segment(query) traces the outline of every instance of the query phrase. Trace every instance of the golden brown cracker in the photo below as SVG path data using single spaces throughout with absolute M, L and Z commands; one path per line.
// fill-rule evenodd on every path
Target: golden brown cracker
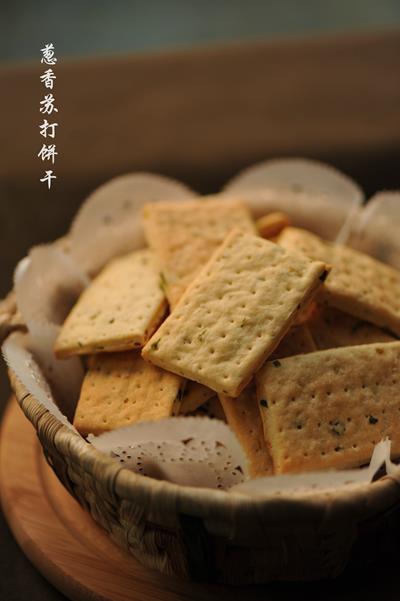
M 180 409 L 180 413 L 185 414 L 191 413 L 195 411 L 202 405 L 208 401 L 211 397 L 215 396 L 215 392 L 209 388 L 197 382 L 187 381 L 184 391 Z
M 221 404 L 217 396 L 215 394 L 211 397 L 194 411 L 186 415 L 201 416 L 206 416 L 212 418 L 221 420 L 226 422 L 226 418 Z
M 157 365 L 180 375 L 199 382 L 217 392 L 231 396 L 238 396 L 268 356 L 273 352 L 289 329 L 301 309 L 309 302 L 327 275 L 327 269 L 324 263 L 311 261 L 295 254 L 289 253 L 277 245 L 259 237 L 234 231 L 226 239 L 196 279 L 189 287 L 174 310 L 143 349 L 143 356 Z
M 240 394 L 238 398 L 232 398 L 225 395 L 218 395 L 227 420 L 228 424 L 237 437 L 243 448 L 247 457 L 248 461 L 249 472 L 251 477 L 259 477 L 273 474 L 273 469 L 272 460 L 264 435 L 262 423 L 256 397 L 254 384 L 252 383 Z
M 159 275 L 155 268 L 151 251 L 144 249 L 114 260 L 110 263 L 82 294 L 65 321 L 55 345 L 56 356 L 62 358 L 77 354 L 90 354 L 100 352 L 123 351 L 143 346 L 152 334 L 164 316 L 167 306 L 164 294 L 160 288 Z
M 269 362 L 257 374 L 257 395 L 267 439 L 270 443 L 275 472 L 280 473 L 353 467 L 369 462 L 375 444 L 387 436 L 391 439 L 393 454 L 400 454 L 400 341 L 389 343 L 381 343 L 325 350 Z
M 265 215 L 260 218 L 256 221 L 256 225 L 259 235 L 265 238 L 269 239 L 273 239 L 280 234 L 282 230 L 290 225 L 290 221 L 288 216 L 284 213 L 280 212 L 273 212 Z
M 108 353 L 92 356 L 89 365 L 89 370 L 85 376 L 74 419 L 74 425 L 81 434 L 85 436 L 90 433 L 97 435 L 103 432 L 142 421 L 152 421 L 170 416 L 176 412 L 180 399 L 180 392 L 183 382 L 181 378 L 156 367 L 144 361 L 138 351 L 131 351 L 122 353 Z
M 165 291 L 171 307 L 175 306 L 185 290 L 210 258 L 214 251 L 223 241 L 228 233 L 235 227 L 246 232 L 255 233 L 255 226 L 248 209 L 244 203 L 239 200 L 222 199 L 218 196 L 210 196 L 199 199 L 182 202 L 149 203 L 145 207 L 143 213 L 143 221 L 146 238 L 157 259 Z
M 320 301 L 373 324 L 390 330 L 400 336 L 400 273 L 396 270 L 363 253 L 347 247 L 323 241 L 315 235 L 305 230 L 290 227 L 283 230 L 278 243 L 289 250 L 301 252 L 314 260 L 318 259 L 332 265 L 332 271 L 319 296 Z
M 391 342 L 395 340 L 394 336 L 378 327 L 362 320 L 360 320 L 333 307 L 321 306 L 314 313 L 307 325 L 315 342 L 317 348 L 321 350 L 346 346 L 355 346 L 363 344 L 369 344 L 377 342 Z
M 318 350 L 308 327 L 304 325 L 292 327 L 280 343 L 274 352 L 271 356 L 271 360 L 315 351 Z

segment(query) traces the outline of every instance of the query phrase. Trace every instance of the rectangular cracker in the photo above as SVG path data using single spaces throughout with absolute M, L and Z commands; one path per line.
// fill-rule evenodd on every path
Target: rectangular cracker
M 205 416 L 216 419 L 226 422 L 226 417 L 218 396 L 214 394 L 213 396 L 208 399 L 205 403 L 200 406 L 194 411 L 189 414 L 200 417 Z
M 220 393 L 234 397 L 239 395 L 268 356 L 273 352 L 292 324 L 300 310 L 313 296 L 327 275 L 327 269 L 324 263 L 311 261 L 295 254 L 289 253 L 274 243 L 236 230 L 229 235 L 196 279 L 189 287 L 174 310 L 143 349 L 143 356 L 155 364 L 180 375 L 199 382 Z
M 346 346 L 355 346 L 363 344 L 369 344 L 377 342 L 391 342 L 395 340 L 389 333 L 374 325 L 356 318 L 333 307 L 323 306 L 319 306 L 313 314 L 308 322 L 308 326 L 317 348 L 321 350 Z
M 210 196 L 185 202 L 172 202 L 150 203 L 145 206 L 143 213 L 143 222 L 146 239 L 157 259 L 167 297 L 171 307 L 175 306 L 186 288 L 197 275 L 199 271 L 210 258 L 214 251 L 223 241 L 228 233 L 235 227 L 253 234 L 256 230 L 249 211 L 245 204 L 239 200 L 222 199 L 218 196 Z
M 282 230 L 290 225 L 290 221 L 288 216 L 284 213 L 280 212 L 273 212 L 265 215 L 256 220 L 256 227 L 259 234 L 261 237 L 269 239 L 273 239 L 280 234 Z
M 81 296 L 66 319 L 55 345 L 55 353 L 57 357 L 62 358 L 78 354 L 90 354 L 99 352 L 124 351 L 143 346 L 153 333 L 163 317 L 167 308 L 165 296 L 160 288 L 159 275 L 155 268 L 151 251 L 144 249 L 114 260 L 97 276 Z
M 320 351 L 267 363 L 257 375 L 257 394 L 266 437 L 270 443 L 275 472 L 280 473 L 354 467 L 369 462 L 375 444 L 387 436 L 392 440 L 392 453 L 397 456 L 400 452 L 400 341 L 389 343 L 380 343 Z
M 317 347 L 315 343 L 308 327 L 304 325 L 301 325 L 292 327 L 280 343 L 274 352 L 271 356 L 271 359 L 278 359 L 290 356 L 316 351 Z
M 88 372 L 85 376 L 73 423 L 79 432 L 85 436 L 90 433 L 97 434 L 141 421 L 151 421 L 171 416 L 176 413 L 179 405 L 183 381 L 180 377 L 158 368 L 144 361 L 138 351 L 130 351 L 122 353 L 107 353 L 95 355 L 90 357 Z
M 381 327 L 387 328 L 400 336 L 400 272 L 388 266 L 367 255 L 348 247 L 326 242 L 307 231 L 290 227 L 284 230 L 279 238 L 279 244 L 292 251 L 296 250 L 315 260 L 319 259 L 332 265 L 332 271 L 319 296 L 320 301 L 352 315 Z
M 187 414 L 193 412 L 215 395 L 215 392 L 209 388 L 197 382 L 187 381 L 183 394 L 180 410 L 180 414 Z
M 226 395 L 218 395 L 229 426 L 236 435 L 247 456 L 249 472 L 251 477 L 260 477 L 273 474 L 273 468 L 272 459 L 264 436 L 263 427 L 256 397 L 256 393 L 254 383 L 252 383 L 236 398 L 232 398 Z

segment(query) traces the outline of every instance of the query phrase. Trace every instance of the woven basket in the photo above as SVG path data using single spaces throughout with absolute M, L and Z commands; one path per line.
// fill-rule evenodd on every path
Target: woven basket
M 400 505 L 400 476 L 387 476 L 371 484 L 363 484 L 344 492 L 317 493 L 307 498 L 294 498 L 279 496 L 252 498 L 236 493 L 180 486 L 135 474 L 99 452 L 79 436 L 64 426 L 41 405 L 11 373 L 11 384 L 22 410 L 35 428 L 48 462 L 64 486 L 107 532 L 113 540 L 147 566 L 171 575 L 196 580 L 236 584 L 268 582 L 274 580 L 311 580 L 335 577 L 350 563 L 372 559 L 386 545 L 388 535 L 394 532 L 393 524 L 398 516 L 395 511 Z M 15 317 L 15 307 L 9 299 L 3 306 L 3 336 L 22 324 Z

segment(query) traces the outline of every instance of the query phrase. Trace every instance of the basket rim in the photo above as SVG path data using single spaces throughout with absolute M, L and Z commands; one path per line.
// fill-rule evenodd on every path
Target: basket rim
M 360 506 L 367 516 L 378 511 L 384 511 L 400 503 L 400 468 L 395 474 L 387 475 L 373 482 L 359 483 L 351 487 L 310 493 L 284 494 L 267 493 L 254 496 L 244 493 L 182 485 L 141 475 L 121 466 L 110 457 L 100 451 L 62 423 L 43 406 L 25 387 L 13 372 L 9 371 L 10 382 L 18 402 L 25 415 L 38 431 L 38 424 L 42 418 L 46 418 L 46 429 L 53 437 L 52 443 L 57 449 L 65 451 L 76 461 L 88 464 L 92 472 L 96 466 L 96 476 L 101 478 L 102 469 L 112 481 L 111 496 L 116 495 L 128 500 L 142 500 L 162 501 L 165 512 L 166 503 L 181 513 L 213 518 L 217 515 L 226 518 L 227 507 L 234 514 L 240 513 L 247 514 L 251 511 L 270 509 L 276 518 L 278 511 L 288 517 L 292 512 L 297 522 L 301 517 L 299 511 L 303 514 L 303 518 L 309 517 L 314 521 L 317 514 L 323 516 L 329 506 L 330 512 L 334 508 L 341 514 L 346 513 L 347 517 L 354 516 L 360 517 Z M 39 419 L 35 419 L 34 412 L 40 413 Z

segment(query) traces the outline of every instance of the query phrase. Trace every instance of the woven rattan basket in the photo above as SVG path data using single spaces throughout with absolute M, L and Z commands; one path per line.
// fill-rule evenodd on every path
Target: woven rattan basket
M 252 498 L 236 493 L 180 486 L 142 476 L 123 468 L 63 425 L 52 415 L 10 374 L 11 384 L 22 409 L 35 428 L 47 460 L 64 486 L 108 533 L 113 540 L 145 565 L 171 575 L 197 580 L 231 583 L 260 583 L 275 580 L 310 580 L 335 577 L 351 562 L 363 561 L 377 553 L 387 534 L 393 532 L 393 522 L 397 515 L 395 511 L 400 505 L 400 477 L 387 476 L 371 484 L 363 484 L 344 492 L 319 493 L 303 498 L 276 496 Z M 1 337 L 22 324 L 15 314 L 15 307 L 10 299 L 3 305 Z

